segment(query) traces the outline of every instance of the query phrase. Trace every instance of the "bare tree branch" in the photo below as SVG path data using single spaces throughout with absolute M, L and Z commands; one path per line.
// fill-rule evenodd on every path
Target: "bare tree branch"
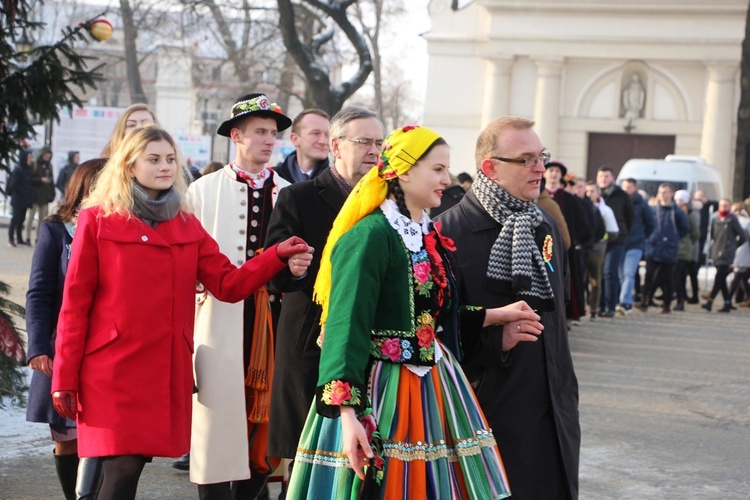
M 333 85 L 330 78 L 330 70 L 321 56 L 306 47 L 301 41 L 295 20 L 295 8 L 290 0 L 278 0 L 279 12 L 279 26 L 286 48 L 292 55 L 305 76 L 309 92 L 315 105 L 331 114 L 335 114 L 349 97 L 364 84 L 372 69 L 372 61 L 369 48 L 366 41 L 347 17 L 346 9 L 353 4 L 353 0 L 328 2 L 316 0 L 303 0 L 306 4 L 324 13 L 335 23 L 355 49 L 359 62 L 358 69 L 352 77 L 338 86 Z M 318 51 L 321 45 L 315 46 Z

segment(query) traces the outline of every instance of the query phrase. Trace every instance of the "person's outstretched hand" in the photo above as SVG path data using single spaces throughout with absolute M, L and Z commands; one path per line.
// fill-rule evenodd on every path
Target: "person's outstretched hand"
M 64 417 L 75 421 L 77 414 L 77 391 L 56 391 L 52 393 L 52 398 L 54 407 L 59 414 Z
M 296 236 L 293 236 L 277 245 L 276 250 L 278 258 L 284 262 L 287 262 L 293 255 L 308 252 L 309 247 L 305 241 L 301 238 Z

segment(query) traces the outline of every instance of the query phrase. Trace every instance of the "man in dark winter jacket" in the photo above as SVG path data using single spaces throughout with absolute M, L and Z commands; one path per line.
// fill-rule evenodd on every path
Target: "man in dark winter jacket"
M 11 206 L 13 212 L 9 226 L 9 246 L 14 247 L 18 245 L 31 244 L 27 241 L 23 241 L 22 232 L 25 217 L 27 210 L 33 205 L 33 192 L 31 179 L 33 155 L 31 151 L 27 150 L 22 150 L 19 156 L 19 163 L 14 169 L 9 179 L 7 190 L 11 198 Z
M 602 311 L 600 316 L 604 318 L 612 318 L 615 314 L 615 309 L 619 299 L 620 289 L 620 274 L 625 252 L 625 245 L 633 218 L 633 212 L 631 202 L 627 194 L 614 183 L 615 178 L 612 169 L 606 165 L 598 169 L 596 182 L 601 191 L 605 202 L 613 211 L 619 228 L 618 237 L 608 242 L 603 269 L 603 277 L 604 291 L 600 305 Z
M 318 109 L 305 109 L 294 118 L 292 125 L 290 139 L 295 147 L 295 151 L 290 154 L 274 168 L 281 177 L 293 184 L 294 183 L 312 179 L 316 177 L 329 167 L 329 136 L 330 118 L 328 114 Z M 356 142 L 357 138 L 347 138 Z
M 68 161 L 58 175 L 56 186 L 64 198 L 67 185 L 74 171 L 78 167 L 80 156 L 78 151 L 68 151 Z
M 45 147 L 40 150 L 32 167 L 31 177 L 33 196 L 33 202 L 28 211 L 28 215 L 26 221 L 26 241 L 31 243 L 31 237 L 32 227 L 36 216 L 38 215 L 37 234 L 38 239 L 38 228 L 43 220 L 48 214 L 48 206 L 55 198 L 56 194 L 53 173 L 53 168 L 51 163 L 52 153 L 51 148 Z
M 673 269 L 677 260 L 679 240 L 690 232 L 690 224 L 685 213 L 676 207 L 674 200 L 674 189 L 671 184 L 664 183 L 659 186 L 657 196 L 659 203 L 654 209 L 655 228 L 646 240 L 645 254 L 647 265 L 642 300 L 638 306 L 641 311 L 646 312 L 653 292 L 657 287 L 662 289 L 664 298 L 661 313 L 671 313 L 670 307 L 673 291 Z
M 630 311 L 634 303 L 634 298 L 633 294 L 640 261 L 643 256 L 646 238 L 650 235 L 654 227 L 654 219 L 652 211 L 646 202 L 638 192 L 638 185 L 635 179 L 630 178 L 623 181 L 622 188 L 629 196 L 633 209 L 633 220 L 625 246 L 625 254 L 621 270 L 622 279 L 619 304 L 616 308 L 618 314 L 623 315 Z
M 701 204 L 699 207 L 695 207 L 693 208 L 699 210 L 700 216 L 700 229 L 699 252 L 699 259 L 698 263 L 701 267 L 706 264 L 706 243 L 712 218 L 718 210 L 718 201 L 709 200 L 703 190 L 697 190 L 692 198 Z

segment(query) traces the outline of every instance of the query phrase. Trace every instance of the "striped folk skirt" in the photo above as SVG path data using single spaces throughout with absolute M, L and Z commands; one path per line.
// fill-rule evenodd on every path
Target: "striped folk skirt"
M 368 390 L 374 416 L 382 438 L 384 463 L 380 497 L 388 499 L 497 499 L 511 496 L 507 479 L 494 437 L 478 405 L 474 392 L 458 364 L 447 349 L 442 348 L 442 359 L 421 378 L 403 365 L 378 361 L 373 364 L 369 378 Z M 342 451 L 342 433 L 339 419 L 331 419 L 318 415 L 313 403 L 300 440 L 286 499 L 356 499 L 362 482 L 351 469 L 347 458 Z

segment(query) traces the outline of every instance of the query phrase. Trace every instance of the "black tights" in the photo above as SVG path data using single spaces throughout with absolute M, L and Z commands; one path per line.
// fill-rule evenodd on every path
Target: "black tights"
M 136 493 L 139 479 L 147 459 L 147 458 L 140 455 L 122 455 L 120 456 L 102 457 L 103 467 L 103 481 L 98 498 L 101 500 L 131 500 L 136 498 Z

